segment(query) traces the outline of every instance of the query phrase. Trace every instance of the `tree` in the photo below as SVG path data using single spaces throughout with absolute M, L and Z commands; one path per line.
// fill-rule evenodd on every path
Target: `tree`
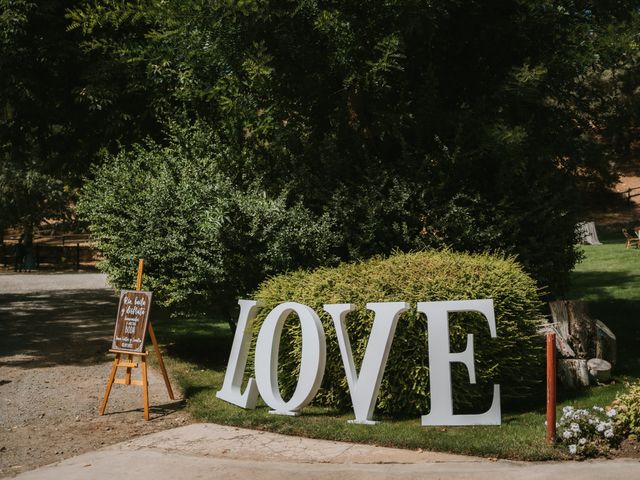
M 241 191 L 258 187 L 270 198 L 285 198 L 289 206 L 299 202 L 316 215 L 330 215 L 336 236 L 335 254 L 348 261 L 393 250 L 448 245 L 467 251 L 497 250 L 516 255 L 532 275 L 552 294 L 561 295 L 578 254 L 574 248 L 575 226 L 581 215 L 583 185 L 609 185 L 615 178 L 601 133 L 616 119 L 624 117 L 616 106 L 610 120 L 593 123 L 603 110 L 597 106 L 598 83 L 614 65 L 615 48 L 606 47 L 616 29 L 627 33 L 638 17 L 635 2 L 540 1 L 509 0 L 429 3 L 417 0 L 321 2 L 303 0 L 224 2 L 189 0 L 118 2 L 106 0 L 71 10 L 72 26 L 85 34 L 88 51 L 102 51 L 111 60 L 143 67 L 159 112 L 181 122 L 199 121 L 209 125 L 225 152 L 215 168 Z M 638 52 L 628 36 L 625 51 L 634 55 Z M 597 57 L 606 50 L 611 58 Z
M 0 5 L 0 131 L 0 229 L 17 224 L 30 232 L 42 219 L 70 216 L 69 206 L 76 198 L 78 189 L 91 164 L 98 162 L 100 152 L 113 151 L 152 132 L 156 124 L 153 118 L 148 118 L 144 88 L 136 87 L 136 70 L 119 63 L 107 64 L 101 55 L 81 49 L 81 33 L 68 30 L 67 9 L 82 4 L 81 0 L 71 2 L 54 0 L 42 3 L 25 0 L 1 0 Z

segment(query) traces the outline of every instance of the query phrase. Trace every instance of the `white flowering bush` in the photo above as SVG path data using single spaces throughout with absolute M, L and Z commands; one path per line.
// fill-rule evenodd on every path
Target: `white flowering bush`
M 577 409 L 567 405 L 562 411 L 562 415 L 557 425 L 557 443 L 568 447 L 569 454 L 581 457 L 589 457 L 605 455 L 620 442 L 620 436 L 615 425 L 616 409 L 606 409 L 595 405 L 590 409 Z

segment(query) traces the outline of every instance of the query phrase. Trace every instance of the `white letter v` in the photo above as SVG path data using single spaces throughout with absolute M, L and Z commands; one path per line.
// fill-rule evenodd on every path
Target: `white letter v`
M 399 316 L 409 308 L 409 304 L 404 302 L 367 303 L 366 308 L 374 311 L 375 315 L 370 335 L 360 369 L 360 376 L 356 372 L 349 338 L 346 331 L 345 320 L 346 315 L 356 307 L 351 304 L 330 304 L 324 305 L 324 310 L 330 314 L 334 323 L 355 414 L 355 419 L 349 423 L 375 424 L 372 417 L 380 386 Z

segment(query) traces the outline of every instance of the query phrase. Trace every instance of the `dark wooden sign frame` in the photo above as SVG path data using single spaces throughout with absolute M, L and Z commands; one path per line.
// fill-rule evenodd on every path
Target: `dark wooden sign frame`
M 122 290 L 121 292 L 112 345 L 113 350 L 138 353 L 143 352 L 152 298 L 152 292 L 148 291 L 126 290 Z

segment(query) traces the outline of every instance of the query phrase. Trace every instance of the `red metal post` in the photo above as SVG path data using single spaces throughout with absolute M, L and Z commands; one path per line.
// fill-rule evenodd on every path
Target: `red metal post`
M 556 344 L 556 334 L 552 332 L 546 334 L 547 358 L 547 412 L 546 417 L 547 421 L 546 438 L 548 444 L 554 444 L 556 433 Z

